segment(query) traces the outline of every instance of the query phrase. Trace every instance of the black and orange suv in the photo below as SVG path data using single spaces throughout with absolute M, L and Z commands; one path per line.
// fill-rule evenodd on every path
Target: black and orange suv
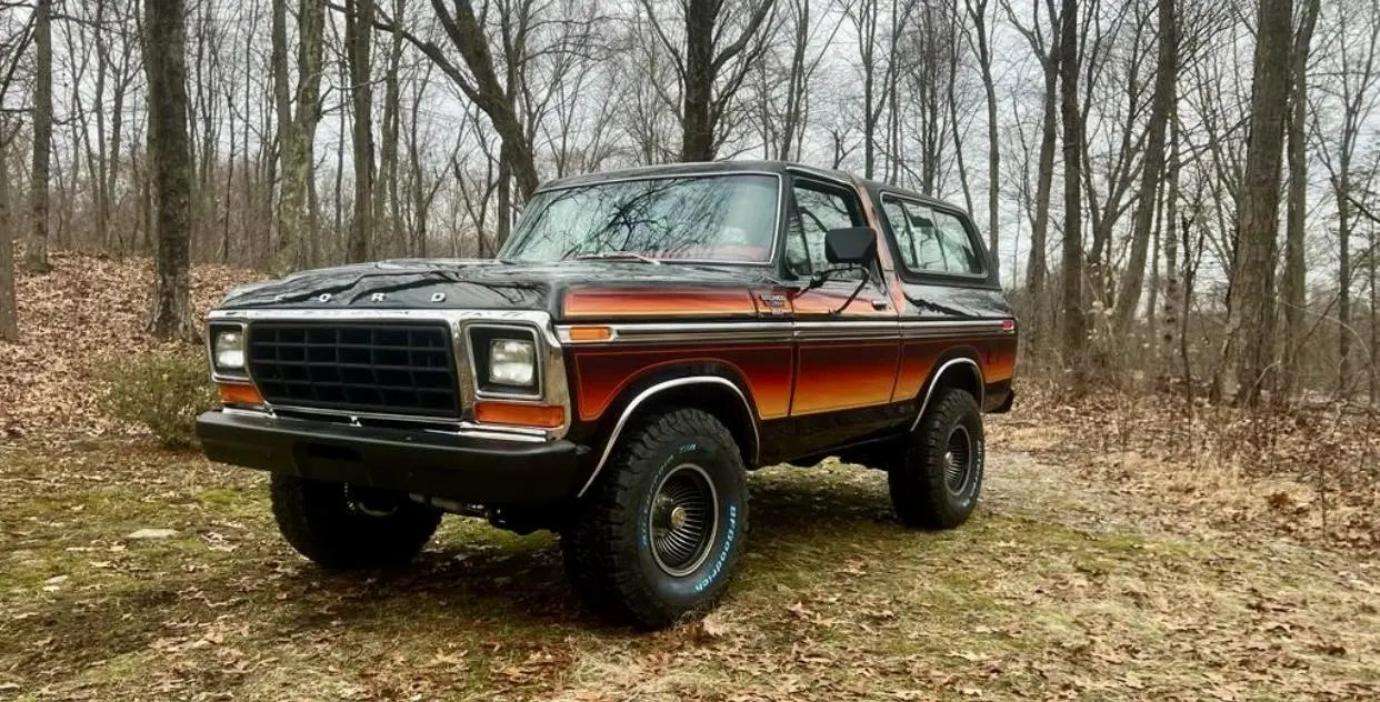
M 513 234 L 495 260 L 399 260 L 310 271 L 234 290 L 209 317 L 209 351 L 224 407 L 200 416 L 197 431 L 210 459 L 270 471 L 273 512 L 286 540 L 308 558 L 330 569 L 406 563 L 429 541 L 443 512 L 485 516 L 500 528 L 558 531 L 573 584 L 587 598 L 643 626 L 661 626 L 708 607 L 723 593 L 744 549 L 749 517 L 746 471 L 782 463 L 808 466 L 829 455 L 886 471 L 899 521 L 914 527 L 947 528 L 962 524 L 977 504 L 984 471 L 983 414 L 1011 408 L 1016 324 L 976 229 L 962 210 L 896 187 L 784 162 L 719 162 L 658 167 L 574 177 L 548 183 L 529 200 Z

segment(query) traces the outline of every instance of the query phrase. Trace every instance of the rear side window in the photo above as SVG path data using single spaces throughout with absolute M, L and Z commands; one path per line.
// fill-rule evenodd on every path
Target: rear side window
M 787 269 L 797 276 L 805 277 L 830 267 L 825 254 L 825 238 L 829 230 L 863 225 L 862 214 L 856 196 L 838 188 L 798 180 L 793 185 L 794 207 L 789 219 L 785 252 Z
M 956 215 L 916 203 L 886 197 L 883 209 L 898 245 L 900 258 L 906 269 L 917 273 L 970 275 L 982 275 L 984 271 L 980 251 L 962 220 Z

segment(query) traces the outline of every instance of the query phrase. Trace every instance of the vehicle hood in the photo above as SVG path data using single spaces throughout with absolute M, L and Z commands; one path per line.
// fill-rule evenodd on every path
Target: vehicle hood
M 661 265 L 638 262 L 571 261 L 548 264 L 518 264 L 489 260 L 415 259 L 393 260 L 303 271 L 281 279 L 240 286 L 227 293 L 220 309 L 429 309 L 536 310 L 548 312 L 556 320 L 568 318 L 566 303 L 572 294 L 608 299 L 632 297 L 642 300 L 663 295 L 685 300 L 685 295 L 702 292 L 714 297 L 731 296 L 752 309 L 751 288 L 769 282 L 769 268 L 668 263 Z

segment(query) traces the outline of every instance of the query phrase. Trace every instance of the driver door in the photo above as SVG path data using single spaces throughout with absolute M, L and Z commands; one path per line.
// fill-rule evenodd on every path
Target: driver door
M 874 264 L 870 281 L 861 269 L 837 274 L 816 288 L 807 288 L 812 276 L 831 267 L 825 255 L 825 233 L 836 228 L 869 226 L 856 188 L 829 181 L 793 175 L 786 232 L 785 261 L 787 275 L 802 282 L 789 295 L 796 328 L 797 357 L 791 417 L 812 419 L 797 427 L 809 431 L 824 444 L 833 444 L 866 432 L 875 421 L 884 422 L 882 409 L 890 402 L 899 362 L 899 343 L 896 311 L 891 305 L 879 265 Z

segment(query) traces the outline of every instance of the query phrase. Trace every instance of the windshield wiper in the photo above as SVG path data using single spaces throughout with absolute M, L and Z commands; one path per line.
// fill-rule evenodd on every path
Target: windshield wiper
M 634 260 L 659 266 L 663 264 L 661 261 L 636 252 L 628 251 L 615 251 L 609 252 L 581 254 L 573 257 L 576 260 L 619 260 L 630 261 Z

